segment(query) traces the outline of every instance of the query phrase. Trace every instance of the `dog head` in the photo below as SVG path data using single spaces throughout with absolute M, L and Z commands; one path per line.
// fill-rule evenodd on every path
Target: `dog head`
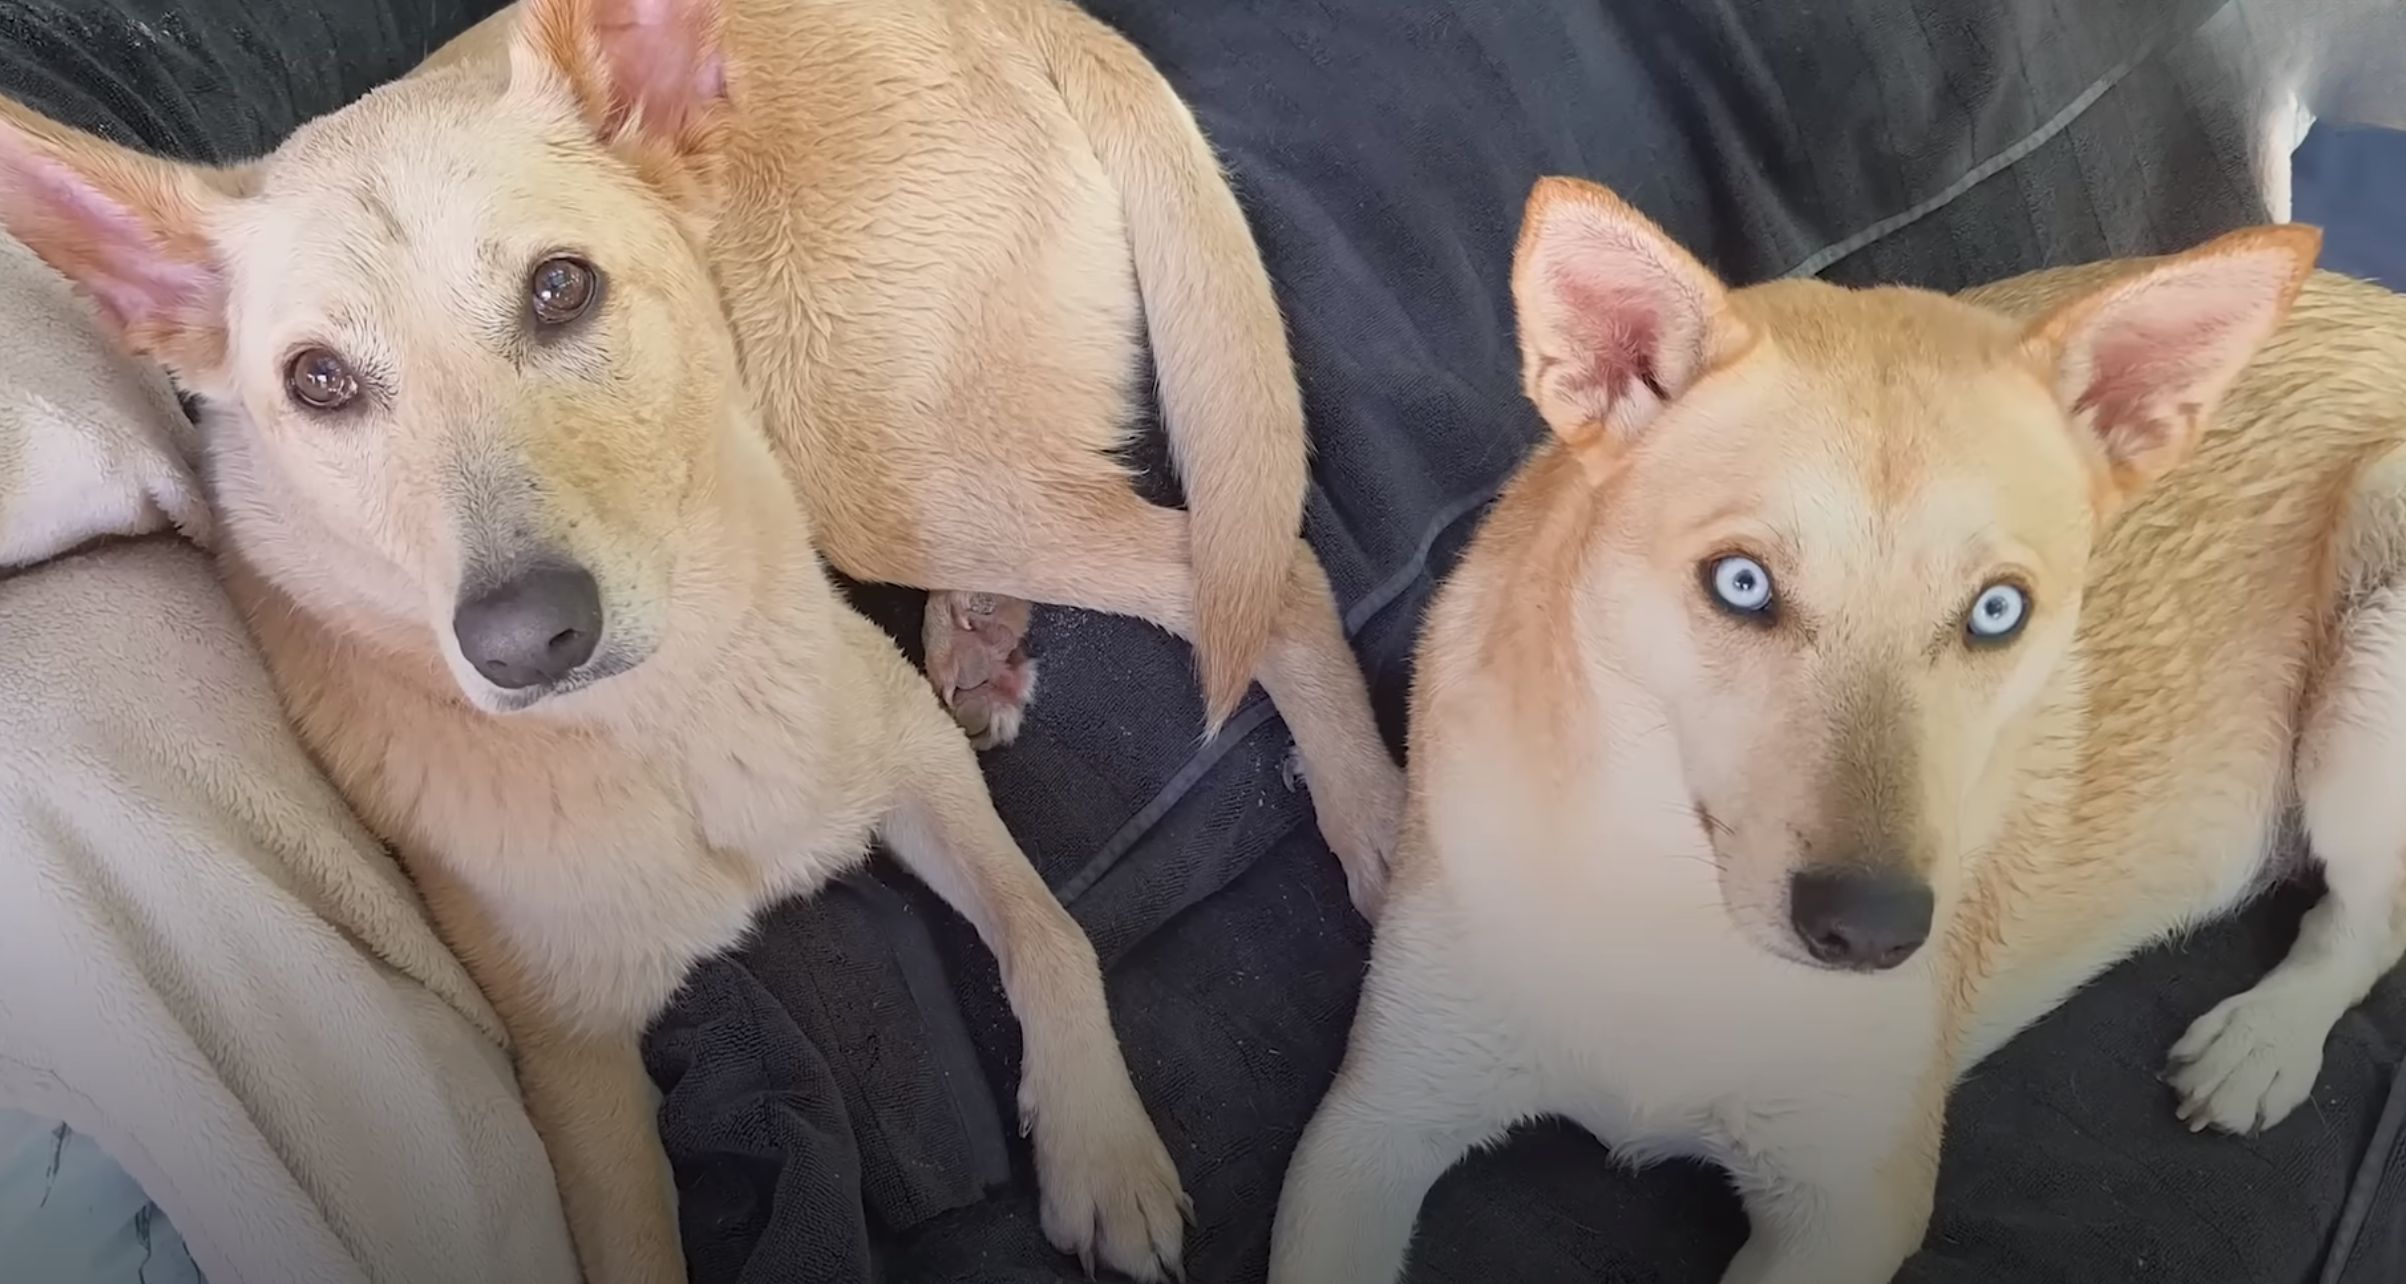
M 2307 228 L 2254 228 L 2133 271 L 2029 324 L 1933 292 L 1788 281 L 1733 292 L 1627 205 L 1594 185 L 1546 179 L 1532 195 L 1513 272 L 1527 392 L 1597 498 L 1578 599 L 1613 653 L 1589 658 L 1644 690 L 1663 710 L 1733 919 L 1774 953 L 1823 966 L 1878 971 L 1911 958 L 1948 911 L 1965 860 L 1997 818 L 2015 740 L 2070 663 L 2091 550 L 2112 513 L 2191 450 L 2218 399 L 2284 316 L 2319 247 Z
M 307 126 L 265 160 L 231 169 L 184 165 L 134 153 L 8 105 L 0 109 L 0 222 L 86 292 L 126 346 L 156 358 L 205 403 L 220 514 L 242 556 L 306 608 L 358 629 L 401 634 L 435 646 L 464 694 L 489 712 L 522 709 L 638 666 L 665 644 L 709 625 L 679 604 L 742 573 L 742 497 L 762 474 L 779 487 L 737 372 L 735 349 L 701 250 L 727 93 L 712 5 L 621 0 L 529 0 L 510 35 L 508 60 L 408 78 Z

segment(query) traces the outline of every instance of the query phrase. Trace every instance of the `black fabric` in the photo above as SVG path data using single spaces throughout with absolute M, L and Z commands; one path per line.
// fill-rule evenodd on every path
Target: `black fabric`
M 2367 1150 L 2320 1279 L 2320 1284 L 2384 1284 L 2397 1278 L 2399 1264 L 2406 1261 L 2406 1061 L 2401 1061 L 2371 1144 Z
M 2320 889 L 2289 888 L 2246 917 L 2135 960 L 2037 1025 L 1967 1080 L 1951 1105 L 1937 1216 L 1924 1252 L 1900 1275 L 1898 1284 L 1950 1284 L 1964 1280 L 2162 1281 L 2166 1284 L 2247 1284 L 2312 1280 L 2374 1132 L 2406 1043 L 2406 988 L 2393 981 L 2338 1024 L 2315 1092 L 2293 1117 L 2259 1137 L 2242 1141 L 2217 1133 L 2193 1134 L 2173 1118 L 2171 1092 L 2157 1081 L 2167 1050 L 2197 1016 L 2253 983 L 2288 950 L 2298 917 Z M 2388 1280 L 2406 1260 L 2392 1256 Z
M 2263 215 L 2256 192 L 2268 59 L 2250 58 L 2245 22 L 2314 23 L 2325 0 L 1291 0 L 1092 0 L 1186 92 L 1229 162 L 1285 299 L 1316 438 L 1309 532 L 1331 571 L 1391 736 L 1398 738 L 1412 633 L 1429 592 L 1536 431 L 1519 392 L 1503 275 L 1523 195 L 1540 172 L 1608 180 L 1738 281 L 1799 272 L 1954 287 L 2054 262 L 2164 250 Z M 1003 815 L 1099 945 L 1131 1068 L 1197 1203 L 1190 1279 L 1258 1280 L 1286 1154 L 1336 1066 L 1368 944 L 1292 773 L 1286 731 L 1259 699 L 1198 752 L 1199 706 L 1185 649 L 1139 623 L 1046 609 L 1036 623 L 1046 686 L 1026 735 L 986 762 Z M 958 918 L 882 862 L 813 901 L 779 908 L 740 952 L 702 967 L 648 1041 L 695 1279 L 703 1284 L 1066 1281 L 1080 1272 L 1043 1243 L 1012 1105 L 1018 1043 L 990 958 Z M 1903 1277 L 1918 1284 L 2134 1280 L 2387 1284 L 2406 1273 L 2406 1088 L 2392 1087 L 2406 1033 L 2406 989 L 2393 979 L 2335 1032 L 2315 1098 L 2279 1130 L 2250 1141 L 2185 1133 L 2154 1073 L 2184 1024 L 2279 957 L 2303 892 L 2116 970 L 1985 1065 L 1956 1097 L 1932 1239 Z M 21 0 L 0 9 L 0 89 L 113 138 L 189 157 L 241 158 L 406 66 L 492 7 L 489 0 L 310 6 L 295 0 Z M 1451 1173 L 1430 1196 L 1412 1274 L 1415 1281 L 1711 1281 L 1745 1229 L 1720 1177 L 1692 1165 L 1624 1173 L 1583 1133 L 1544 1123 Z M 916 637 L 916 596 L 868 589 L 860 600 L 903 638 Z
M 398 0 L 391 2 L 312 3 L 308 0 L 10 0 L 0 7 L 0 90 L 59 119 L 119 142 L 189 159 L 232 162 L 265 153 L 298 125 L 406 71 L 446 40 L 502 6 L 499 0 Z
M 716 961 L 703 966 L 685 988 L 680 1019 L 664 1023 L 647 1044 L 648 1063 L 665 1090 L 660 1119 L 679 1166 L 683 1233 L 695 1277 L 726 1280 L 869 1279 L 873 1226 L 908 1226 L 975 1201 L 1011 1176 L 1000 1101 L 982 1073 L 924 924 L 914 906 L 885 883 L 859 875 L 767 916 L 761 934 L 782 944 L 739 963 Z

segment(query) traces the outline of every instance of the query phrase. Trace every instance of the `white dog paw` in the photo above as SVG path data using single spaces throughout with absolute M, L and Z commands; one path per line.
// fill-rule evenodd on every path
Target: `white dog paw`
M 1193 1211 L 1172 1161 L 1130 1086 L 1067 1100 L 1051 1113 L 1022 1109 L 1034 1136 L 1044 1232 L 1056 1248 L 1079 1257 L 1091 1277 L 1097 1261 L 1136 1280 L 1151 1283 L 1181 1277 L 1184 1228 Z
M 2167 1081 L 2179 1095 L 2178 1117 L 2196 1132 L 2212 1126 L 2243 1135 L 2276 1125 L 2306 1100 L 2318 1076 L 2331 1023 L 2307 996 L 2257 988 L 2225 1000 L 2195 1022 L 2170 1052 Z

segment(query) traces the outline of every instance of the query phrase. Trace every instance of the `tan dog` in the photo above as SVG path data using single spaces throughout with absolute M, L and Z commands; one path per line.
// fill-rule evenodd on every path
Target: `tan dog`
M 567 86 L 696 228 L 779 452 L 811 512 L 823 556 L 852 578 L 931 588 L 925 627 L 930 678 L 981 749 L 1015 737 L 1037 676 L 1021 645 L 1030 599 L 1138 616 L 1195 641 L 1211 730 L 1219 727 L 1258 676 L 1293 730 L 1324 833 L 1364 914 L 1375 916 L 1402 808 L 1402 777 L 1382 743 L 1320 564 L 1298 535 L 1305 480 L 1306 431 L 1281 317 L 1246 222 L 1190 113 L 1140 53 L 1069 0 L 580 0 L 502 11 L 436 53 L 419 75 L 506 81 L 518 30 L 568 71 Z M 1149 338 L 1159 399 L 1192 515 L 1144 503 L 1119 462 L 1144 364 L 1140 336 Z M 403 119 L 460 90 L 388 91 L 371 115 Z M 444 127 L 474 131 L 482 122 L 436 108 Z
M 2171 1053 L 2182 1119 L 2244 1132 L 2274 1124 L 2306 1098 L 2330 1027 L 2401 955 L 2406 905 L 2406 299 L 2310 270 L 2320 238 L 2298 226 L 2240 231 L 2175 259 L 2048 272 L 1955 297 L 1797 281 L 1732 291 L 1602 188 L 1549 179 L 1532 196 L 1514 273 L 1529 394 L 1558 437 L 1517 478 L 1431 614 L 1417 671 L 1406 836 L 1346 1064 L 1292 1161 L 1275 1235 L 1272 1284 L 1384 1284 L 1398 1275 L 1424 1190 L 1466 1150 L 1539 1113 L 1570 1116 L 1632 1160 L 1700 1154 L 1730 1169 L 1754 1230 L 1724 1279 L 1745 1284 L 1879 1284 L 1920 1244 L 1930 1209 L 1944 1104 L 1956 1076 L 2123 955 L 2237 905 L 2264 882 L 2275 835 L 2296 814 L 2331 885 L 2288 958 L 2258 986 L 2206 1014 Z
M 416 75 L 308 126 L 261 163 L 215 170 L 145 158 L 9 106 L 0 118 L 0 220 L 94 298 L 104 319 L 206 401 L 229 571 L 301 730 L 368 821 L 393 842 L 510 1030 L 529 1107 L 549 1146 L 582 1262 L 595 1280 L 652 1283 L 682 1278 L 672 1200 L 636 1039 L 697 959 L 735 944 L 761 906 L 823 885 L 879 836 L 991 943 L 1026 1036 L 1022 1088 L 1052 1241 L 1147 1280 L 1178 1267 L 1184 1197 L 1117 1051 L 1092 949 L 994 814 L 968 745 L 891 643 L 835 595 L 817 556 L 858 577 L 937 588 L 937 681 L 989 739 L 1006 735 L 1032 676 L 1016 649 L 1027 597 L 1137 613 L 1197 638 L 1212 721 L 1231 712 L 1257 662 L 1299 741 L 1326 829 L 1364 909 L 1374 906 L 1402 796 L 1318 566 L 1296 535 L 1304 474 L 1300 404 L 1269 285 L 1239 212 L 1189 114 L 1137 52 L 1062 0 L 533 0 L 447 48 Z M 1193 517 L 1141 503 L 1114 461 L 1138 370 L 1139 295 Z

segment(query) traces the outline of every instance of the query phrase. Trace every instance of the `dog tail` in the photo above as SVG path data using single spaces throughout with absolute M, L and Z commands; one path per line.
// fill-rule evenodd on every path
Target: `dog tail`
M 1023 5 L 1034 46 L 1122 199 L 1171 451 L 1187 498 L 1194 591 L 1194 635 L 1210 730 L 1217 731 L 1245 696 L 1284 602 L 1293 569 L 1305 491 L 1307 439 L 1300 393 L 1280 311 L 1261 255 L 1220 164 L 1189 110 L 1149 61 L 1115 31 L 1067 0 L 1030 0 Z

